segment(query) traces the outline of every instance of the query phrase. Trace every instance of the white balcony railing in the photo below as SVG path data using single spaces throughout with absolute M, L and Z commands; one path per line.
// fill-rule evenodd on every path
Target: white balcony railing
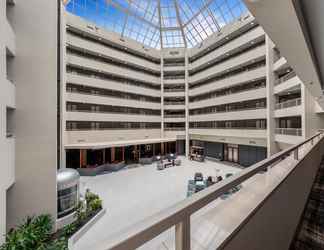
M 296 73 L 293 71 L 289 73 L 280 78 L 275 81 L 275 85 L 278 85 L 296 76 Z
M 280 103 L 278 103 L 275 105 L 275 109 L 281 109 L 297 106 L 301 105 L 301 98 L 298 98 L 290 100 Z
M 184 89 L 164 89 L 164 92 L 183 92 L 186 90 Z
M 185 118 L 185 115 L 164 115 L 164 118 Z
M 164 104 L 165 105 L 185 105 L 185 102 L 169 102 L 165 101 Z
M 300 143 L 280 152 L 241 171 L 241 172 L 226 179 L 172 206 L 131 226 L 125 230 L 96 245 L 90 247 L 94 250 L 123 250 L 136 249 L 160 235 L 170 228 L 175 227 L 175 240 L 174 242 L 176 250 L 191 250 L 191 233 L 192 215 L 213 202 L 229 190 L 234 189 L 239 185 L 253 177 L 256 177 L 260 172 L 268 170 L 270 173 L 273 168 L 282 166 L 287 158 L 294 164 L 294 168 L 298 168 L 299 164 L 303 164 L 307 155 L 313 156 L 317 151 L 320 156 L 323 154 L 318 150 L 322 147 L 323 141 L 323 133 L 321 132 Z M 247 220 L 238 221 L 233 233 L 224 239 L 230 241 L 232 236 L 240 230 L 241 226 L 245 227 L 248 223 L 252 215 L 247 215 Z M 256 208 L 252 213 L 263 208 L 263 202 L 261 202 L 260 207 Z M 275 189 L 280 186 L 281 182 L 273 187 Z M 270 196 L 264 196 L 263 201 L 267 200 Z M 291 231 L 290 224 L 286 227 Z M 321 157 L 316 157 L 320 160 L 316 164 L 320 162 Z M 79 250 L 84 250 L 88 248 L 78 249 Z M 283 215 L 282 219 L 286 219 Z M 169 249 L 165 245 L 165 249 Z M 200 234 L 200 237 L 205 236 Z
M 276 128 L 275 131 L 276 134 L 287 135 L 298 136 L 302 136 L 302 129 L 298 128 Z
M 179 127 L 169 128 L 165 127 L 164 130 L 167 131 L 183 131 L 186 129 L 183 127 Z

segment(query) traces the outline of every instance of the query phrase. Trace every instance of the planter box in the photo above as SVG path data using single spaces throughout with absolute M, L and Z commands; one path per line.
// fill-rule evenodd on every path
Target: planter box
M 74 235 L 69 238 L 68 242 L 68 246 L 69 250 L 73 250 L 74 249 L 73 245 L 91 228 L 106 212 L 106 208 L 105 210 L 104 208 L 98 212 L 95 216 L 79 229 Z

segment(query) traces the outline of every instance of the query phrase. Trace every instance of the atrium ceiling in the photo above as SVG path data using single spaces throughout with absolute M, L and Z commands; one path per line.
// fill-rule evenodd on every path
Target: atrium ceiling
M 99 26 L 118 33 L 123 37 L 127 37 L 135 40 L 143 44 L 144 46 L 156 48 L 193 47 L 200 43 L 214 33 L 218 32 L 226 25 L 234 21 L 247 12 L 247 10 L 242 0 L 69 0 L 66 6 L 67 11 L 84 18 L 94 23 Z

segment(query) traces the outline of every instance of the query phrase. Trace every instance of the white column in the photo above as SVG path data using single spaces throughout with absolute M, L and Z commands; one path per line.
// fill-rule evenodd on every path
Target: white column
M 274 74 L 273 70 L 274 58 L 274 45 L 270 38 L 266 35 L 266 83 L 267 105 L 267 156 L 269 157 L 275 153 L 279 150 L 275 141 L 275 129 L 276 125 L 274 115 L 275 106 L 274 85 Z
M 161 52 L 161 138 L 164 138 L 164 63 L 162 50 Z
M 6 227 L 7 224 L 6 219 L 6 190 L 1 187 L 0 188 L 0 246 L 3 242 L 4 244 L 5 239 Z
M 185 154 L 187 158 L 189 154 L 190 137 L 189 132 L 189 75 L 188 68 L 189 70 L 188 64 L 189 66 L 189 60 L 187 50 L 186 48 L 185 53 Z
M 61 4 L 61 8 L 60 31 L 60 52 L 61 56 L 60 61 L 60 164 L 59 168 L 66 168 L 66 154 L 64 146 L 67 142 L 66 141 L 67 134 L 66 136 L 66 80 L 67 82 L 66 67 L 67 58 L 66 51 L 66 35 L 67 37 L 66 31 L 66 27 L 65 8 L 63 4 Z

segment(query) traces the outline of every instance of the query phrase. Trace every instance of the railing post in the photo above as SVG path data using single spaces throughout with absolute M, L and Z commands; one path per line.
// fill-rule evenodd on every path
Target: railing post
M 298 160 L 298 148 L 299 150 L 298 146 L 294 151 L 294 159 L 297 160 Z
M 175 250 L 190 250 L 191 233 L 190 226 L 190 216 L 186 216 L 184 220 L 179 223 L 175 225 Z

